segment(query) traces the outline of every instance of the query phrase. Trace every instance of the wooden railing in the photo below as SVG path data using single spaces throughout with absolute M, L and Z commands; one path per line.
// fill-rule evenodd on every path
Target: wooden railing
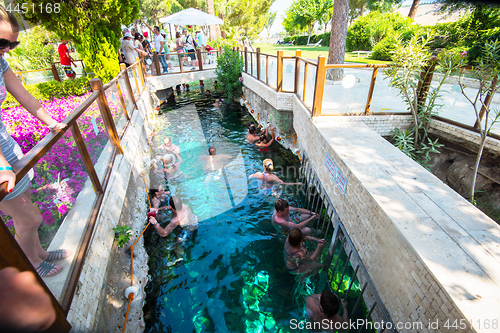
M 223 51 L 221 49 L 210 51 L 202 51 L 201 49 L 197 49 L 195 54 L 198 62 L 198 68 L 192 71 L 186 71 L 184 68 L 183 62 L 186 61 L 190 62 L 191 60 L 188 54 L 192 54 L 195 52 L 183 53 L 179 53 L 175 52 L 166 54 L 161 54 L 153 53 L 153 62 L 151 65 L 154 69 L 149 75 L 145 70 L 144 74 L 148 76 L 156 76 L 172 74 L 207 70 L 207 68 L 204 68 L 204 59 L 208 59 L 216 61 L 216 60 Z M 161 67 L 160 57 L 165 57 L 165 62 L 167 56 L 171 57 L 177 57 L 179 64 L 179 71 L 170 71 L 167 73 L 162 73 L 163 68 Z M 141 62 L 145 63 L 145 59 L 141 58 Z
M 104 86 L 99 78 L 90 80 L 92 92 L 78 107 L 61 122 L 68 126 L 64 129 L 54 133 L 50 132 L 20 160 L 12 165 L 14 171 L 16 175 L 16 185 L 62 137 L 70 129 L 88 175 L 97 196 L 93 207 L 91 216 L 87 224 L 85 234 L 79 248 L 73 268 L 61 303 L 58 302 L 42 279 L 38 274 L 4 223 L 0 223 L 0 269 L 10 266 L 16 267 L 21 271 L 30 271 L 34 273 L 38 281 L 50 296 L 56 312 L 56 321 L 48 331 L 53 332 L 69 332 L 71 328 L 70 324 L 66 320 L 82 269 L 95 225 L 109 180 L 116 155 L 123 154 L 120 139 L 129 125 L 132 114 L 137 107 L 136 98 L 145 88 L 145 80 L 143 62 L 137 58 L 137 62 L 128 68 L 123 65 L 119 74 L 110 82 Z M 95 101 L 97 102 L 112 149 L 111 158 L 102 181 L 99 179 L 79 128 L 76 122 Z M 116 85 L 126 121 L 121 133 L 117 131 L 105 93 L 106 90 Z M 129 111 L 125 102 L 125 97 L 130 97 L 133 103 L 133 108 L 129 106 Z M 0 201 L 6 196 L 6 187 L 1 187 L 0 192 Z M 126 89 L 125 93 L 119 83 L 120 79 L 125 81 Z M 132 82 L 128 79 L 131 71 L 134 78 Z M 139 75 L 134 74 L 138 71 Z
M 20 77 L 23 84 L 24 85 L 26 85 L 26 81 L 23 75 L 23 74 L 32 73 L 38 72 L 51 71 L 52 75 L 56 81 L 61 81 L 56 65 L 61 63 L 59 62 L 54 62 L 56 63 L 52 63 L 51 67 L 42 69 L 25 71 L 18 71 L 13 73 L 17 75 L 16 76 Z M 83 60 L 74 60 L 74 62 L 80 62 L 83 71 L 83 75 L 87 75 L 87 73 L 85 70 L 85 68 Z

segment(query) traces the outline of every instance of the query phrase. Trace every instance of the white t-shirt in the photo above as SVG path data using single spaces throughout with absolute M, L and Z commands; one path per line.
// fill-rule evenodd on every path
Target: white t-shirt
M 189 35 L 184 38 L 184 45 L 187 50 L 194 50 L 193 37 L 190 35 Z
M 156 52 L 161 53 L 164 51 L 162 50 L 161 49 L 161 42 L 164 42 L 163 36 L 160 34 L 156 35 L 155 36 L 155 48 Z

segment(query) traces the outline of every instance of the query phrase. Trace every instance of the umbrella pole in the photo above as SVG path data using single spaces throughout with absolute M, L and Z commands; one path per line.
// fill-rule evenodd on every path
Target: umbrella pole
M 172 34 L 172 30 L 171 23 L 169 23 L 169 28 L 170 32 L 171 40 L 173 40 Z

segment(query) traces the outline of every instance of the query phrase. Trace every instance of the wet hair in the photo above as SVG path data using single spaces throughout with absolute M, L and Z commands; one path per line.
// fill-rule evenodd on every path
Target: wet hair
M 208 150 L 210 156 L 211 155 L 215 155 L 216 153 L 216 148 L 212 146 L 210 146 Z M 211 153 L 213 150 L 214 154 Z
M 267 172 L 271 172 L 273 169 L 273 161 L 270 159 L 266 159 L 263 161 L 263 165 L 265 169 Z
M 302 241 L 303 237 L 302 231 L 300 229 L 296 228 L 295 228 L 291 230 L 288 237 L 288 241 L 290 245 L 295 247 L 299 246 Z
M 338 313 L 340 305 L 339 304 L 339 300 L 336 294 L 335 294 L 329 290 L 325 290 L 321 293 L 320 304 L 324 314 L 329 318 L 333 317 L 334 315 Z
M 278 199 L 275 203 L 275 209 L 278 211 L 283 211 L 287 208 L 289 207 L 289 203 L 286 200 L 282 199 Z
M 251 134 L 255 134 L 256 130 L 256 127 L 254 126 L 250 126 L 249 129 L 249 133 Z
M 255 127 L 255 123 L 254 122 L 250 122 L 248 125 L 248 128 L 253 127 Z
M 177 196 L 171 196 L 169 200 L 169 204 L 172 209 L 178 211 L 176 210 L 182 209 L 182 200 Z
M 181 34 L 178 30 L 176 33 L 176 38 L 178 38 L 182 35 Z
M 11 28 L 14 33 L 19 32 L 19 25 L 17 21 L 17 20 L 13 14 L 7 11 L 4 7 L 0 5 L 0 21 L 6 22 L 10 23 Z

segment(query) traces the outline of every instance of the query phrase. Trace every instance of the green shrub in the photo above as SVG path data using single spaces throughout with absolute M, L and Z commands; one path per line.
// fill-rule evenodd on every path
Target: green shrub
M 484 47 L 485 43 L 490 43 L 496 40 L 500 40 L 500 27 L 495 28 L 487 30 L 481 32 L 480 38 L 467 50 L 469 62 L 469 64 L 476 64 L 478 59 L 483 55 Z
M 224 51 L 217 61 L 217 65 L 215 72 L 220 85 L 223 89 L 225 97 L 230 100 L 241 95 L 242 93 L 242 81 L 241 81 L 244 62 L 242 56 L 237 52 L 233 52 L 232 48 L 228 46 L 224 46 Z
M 50 100 L 54 98 L 61 98 L 76 95 L 78 96 L 83 95 L 90 90 L 89 82 L 90 78 L 86 76 L 71 80 L 66 80 L 59 82 L 54 80 L 25 86 L 26 90 L 38 100 L 42 101 L 46 100 Z M 2 105 L 5 108 L 19 106 L 19 102 L 9 93 L 7 93 L 7 97 Z
M 322 46 L 329 46 L 330 36 L 331 32 L 327 32 L 322 34 L 316 35 L 312 34 L 309 42 L 310 44 L 314 44 L 321 40 L 322 40 L 321 45 Z M 294 45 L 307 45 L 308 35 L 304 35 L 306 36 L 297 36 L 285 37 L 283 42 L 287 43 L 292 40 L 294 40 Z
M 235 47 L 239 46 L 237 40 L 235 39 L 224 39 L 220 37 L 216 37 L 209 41 L 208 44 L 213 48 L 217 50 L 220 48 L 222 48 L 225 46 Z
M 417 25 L 413 24 L 413 20 L 398 13 L 385 13 L 383 14 L 377 11 L 374 11 L 365 16 L 361 17 L 354 21 L 347 31 L 346 48 L 347 51 L 362 50 L 370 50 L 385 37 L 395 32 L 400 33 L 420 27 Z
M 395 50 L 395 43 L 398 39 L 398 35 L 392 34 L 390 34 L 390 35 L 386 37 L 373 48 L 373 52 L 371 56 L 372 59 L 382 60 L 384 61 L 388 61 L 392 60 L 392 56 L 391 52 Z

